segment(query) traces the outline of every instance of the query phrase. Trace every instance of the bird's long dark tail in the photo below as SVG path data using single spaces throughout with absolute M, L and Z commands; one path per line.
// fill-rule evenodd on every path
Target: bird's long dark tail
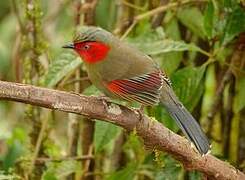
M 205 154 L 209 151 L 210 147 L 210 146 L 209 142 L 206 136 L 197 122 L 186 108 L 181 104 L 170 86 L 166 85 L 165 87 L 165 84 L 162 88 L 161 97 L 161 102 L 171 116 L 177 123 L 177 124 L 190 141 L 193 142 L 196 147 L 201 154 Z

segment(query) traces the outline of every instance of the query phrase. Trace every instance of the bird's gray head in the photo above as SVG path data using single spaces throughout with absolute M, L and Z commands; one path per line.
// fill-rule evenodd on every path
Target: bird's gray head
M 102 42 L 106 44 L 111 43 L 109 42 L 112 36 L 113 35 L 109 32 L 99 27 L 89 26 L 82 26 L 81 28 L 76 35 L 73 41 L 75 43 L 82 42 L 93 41 Z

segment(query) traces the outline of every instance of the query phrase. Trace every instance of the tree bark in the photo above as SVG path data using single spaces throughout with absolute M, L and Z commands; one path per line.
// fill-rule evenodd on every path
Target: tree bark
M 179 160 L 187 170 L 197 170 L 204 173 L 213 179 L 228 180 L 240 180 L 245 179 L 245 175 L 237 169 L 227 163 L 220 160 L 210 154 L 202 156 L 194 149 L 186 139 L 174 133 L 165 127 L 160 123 L 151 119 L 144 115 L 140 115 L 137 110 L 113 103 L 91 96 L 89 97 L 82 95 L 49 89 L 22 84 L 0 81 L 0 99 L 4 100 L 15 101 L 33 105 L 66 112 L 74 113 L 109 122 L 122 127 L 129 131 L 136 130 L 138 135 L 143 139 L 146 146 L 163 151 L 167 152 L 172 155 L 175 159 Z

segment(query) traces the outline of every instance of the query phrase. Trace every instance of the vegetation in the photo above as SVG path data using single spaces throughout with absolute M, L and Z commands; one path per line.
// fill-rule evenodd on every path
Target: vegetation
M 99 91 L 92 85 L 87 76 L 86 71 L 80 58 L 72 52 L 61 48 L 65 44 L 70 41 L 82 25 L 94 25 L 102 27 L 112 32 L 123 40 L 137 47 L 155 60 L 171 79 L 174 90 L 183 103 L 200 123 L 208 136 L 212 144 L 212 154 L 230 163 L 245 173 L 245 32 L 245 2 L 241 0 L 120 0 L 85 0 L 85 2 L 78 0 L 13 0 L 9 1 L 0 1 L 0 62 L 0 80 L 18 82 L 89 95 L 101 95 Z M 0 100 L 0 179 L 41 179 L 45 180 L 68 179 L 140 179 L 201 179 L 203 175 L 195 171 L 187 171 L 167 153 L 158 151 L 148 151 L 139 137 L 133 132 L 128 132 L 112 124 L 94 120 L 76 115 Z M 175 123 L 160 106 L 146 108 L 145 113 L 162 123 L 176 133 L 181 133 Z M 119 102 L 124 105 L 138 107 L 138 104 Z

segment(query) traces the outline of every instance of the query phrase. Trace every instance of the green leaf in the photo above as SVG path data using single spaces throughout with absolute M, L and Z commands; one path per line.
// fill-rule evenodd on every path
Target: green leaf
M 133 159 L 139 164 L 140 164 L 144 161 L 146 152 L 144 148 L 142 148 L 144 145 L 142 141 L 138 135 L 137 136 L 136 131 L 134 131 L 130 133 L 128 137 L 127 135 L 127 140 L 124 144 L 123 147 L 123 151 L 124 153 L 129 155 L 129 154 L 133 155 Z
M 159 180 L 165 179 L 168 180 L 173 179 L 175 180 L 182 179 L 181 177 L 183 170 L 181 166 L 177 161 L 170 156 L 168 155 L 164 155 L 159 157 L 160 160 L 163 161 L 163 167 L 159 168 L 155 168 L 156 170 L 156 178 L 154 179 Z
M 198 51 L 203 53 L 204 51 L 200 48 L 197 46 L 193 44 L 188 44 L 182 41 L 178 41 L 179 38 L 180 40 L 180 33 L 178 29 L 178 25 L 176 20 L 171 23 L 169 23 L 166 29 L 166 34 L 172 39 L 166 39 L 166 37 L 156 32 L 163 31 L 162 29 L 158 29 L 158 31 L 151 30 L 148 24 L 145 25 L 141 28 L 138 36 L 133 38 L 132 37 L 127 39 L 129 43 L 130 43 L 134 46 L 135 46 L 140 50 L 146 54 L 151 55 L 158 55 L 164 53 L 176 51 L 176 52 L 189 50 L 190 51 Z
M 101 92 L 93 85 L 92 85 L 88 87 L 83 91 L 83 94 L 89 96 L 93 95 L 96 96 L 97 94 L 97 96 L 101 95 Z
M 182 41 L 167 40 L 163 40 L 161 41 L 157 41 L 149 43 L 134 43 L 134 45 L 138 47 L 138 49 L 149 55 L 155 55 L 163 53 L 171 52 L 176 51 L 187 51 L 187 50 L 191 51 L 195 51 L 202 52 L 203 54 L 203 50 L 197 46 L 193 44 L 188 44 Z
M 235 108 L 234 108 L 236 113 L 243 109 L 245 106 L 245 77 L 242 77 L 238 79 L 236 84 L 236 88 L 237 94 L 235 100 Z
M 108 144 L 115 138 L 119 131 L 119 127 L 116 126 L 110 123 L 105 122 L 101 121 L 96 121 L 95 128 L 95 134 L 94 138 L 95 144 L 95 151 L 98 152 L 104 149 L 107 144 Z
M 203 39 L 205 38 L 205 33 L 203 23 L 203 16 L 201 12 L 198 8 L 194 7 L 187 7 L 189 8 L 185 8 L 178 11 L 177 16 L 181 23 L 185 26 L 191 31 Z
M 8 150 L 6 155 L 4 156 L 3 161 L 3 169 L 6 171 L 10 168 L 14 166 L 17 159 L 22 155 L 23 151 L 23 145 L 19 142 L 21 141 L 15 140 L 12 144 L 8 146 Z
M 15 128 L 13 131 L 12 137 L 7 141 L 8 145 L 8 150 L 5 155 L 2 159 L 3 159 L 3 164 L 2 162 L 3 169 L 7 171 L 10 168 L 14 166 L 17 159 L 23 154 L 25 149 L 24 144 L 28 143 L 27 142 L 27 135 L 24 129 L 19 128 Z
M 202 178 L 202 176 L 200 172 L 196 171 L 191 171 L 189 172 L 188 173 L 188 179 L 191 180 L 201 180 Z
M 62 151 L 60 147 L 58 146 L 54 140 L 49 138 L 50 139 L 45 139 L 43 142 L 43 147 L 45 155 L 47 155 L 49 157 L 57 157 L 61 156 L 61 151 Z
M 215 11 L 214 6 L 212 2 L 213 1 L 209 1 L 205 10 L 204 15 L 204 29 L 206 34 L 209 39 L 213 37 L 213 31 L 214 19 Z
M 148 42 L 146 43 L 150 43 L 164 38 L 165 35 L 163 31 L 163 28 L 160 27 L 156 29 L 152 29 L 150 23 L 146 21 L 141 21 L 135 29 L 135 34 L 131 35 L 127 38 L 127 41 L 130 41 L 128 42 L 133 44 L 136 43 L 140 44 L 141 42 L 142 44 Z
M 223 0 L 223 5 L 225 9 L 229 11 L 235 8 L 233 7 L 236 7 L 238 2 L 239 1 L 231 0 Z
M 235 6 L 237 7 L 229 14 L 227 18 L 227 22 L 224 31 L 224 35 L 222 39 L 222 44 L 224 45 L 230 42 L 236 36 L 240 34 L 240 33 L 245 31 L 245 13 L 244 9 L 239 6 Z
M 107 29 L 111 29 L 113 26 L 115 22 L 117 16 L 116 15 L 116 4 L 114 0 L 99 0 L 96 6 L 96 10 L 95 15 L 96 25 L 97 25 L 103 28 Z M 110 13 L 107 12 L 109 11 Z
M 170 117 L 169 113 L 164 109 L 162 105 L 157 105 L 159 106 L 150 107 L 151 109 L 149 113 L 148 111 L 149 116 L 155 117 L 155 119 L 156 119 L 160 122 L 164 124 L 164 126 L 165 126 L 170 129 L 174 132 L 176 132 L 180 129 L 179 128 L 176 124 L 174 120 Z
M 62 179 L 66 177 L 68 175 L 75 172 L 79 166 L 78 167 L 79 163 L 75 161 L 63 161 L 59 163 L 55 162 L 54 164 L 53 162 L 46 164 L 47 166 L 47 170 L 43 173 L 42 177 L 42 180 L 53 180 Z
M 48 171 L 44 173 L 42 179 L 43 180 L 58 180 L 57 177 L 56 177 L 54 172 Z
M 62 53 L 57 59 L 53 61 L 49 68 L 44 80 L 45 86 L 49 87 L 53 87 L 58 84 L 58 82 L 64 78 L 67 74 L 75 70 L 82 62 L 79 57 L 75 56 L 74 54 L 68 53 Z
M 164 69 L 165 73 L 168 75 L 170 75 L 178 68 L 181 61 L 182 60 L 183 52 L 177 52 L 171 51 L 173 52 L 163 53 L 165 54 L 160 54 L 159 59 L 160 59 L 159 63 L 161 68 Z M 171 18 L 171 20 L 165 27 L 165 32 L 167 36 L 168 37 L 176 41 L 180 41 L 181 40 L 181 36 L 178 21 L 177 23 L 177 18 L 173 17 L 174 15 L 171 13 L 169 18 Z M 167 19 L 167 13 L 165 19 Z M 156 59 L 154 55 L 153 59 Z
M 113 174 L 106 179 L 108 180 L 130 180 L 134 179 L 134 177 L 136 173 L 138 167 L 137 163 L 133 162 L 135 163 L 130 163 L 124 168 L 120 170 L 113 173 L 111 173 Z
M 178 71 L 171 76 L 171 78 L 173 85 L 174 90 L 177 95 L 182 103 L 191 111 L 192 111 L 197 104 L 203 92 L 204 88 L 202 81 L 203 76 L 205 71 L 205 67 L 203 66 L 197 68 L 189 66 Z

